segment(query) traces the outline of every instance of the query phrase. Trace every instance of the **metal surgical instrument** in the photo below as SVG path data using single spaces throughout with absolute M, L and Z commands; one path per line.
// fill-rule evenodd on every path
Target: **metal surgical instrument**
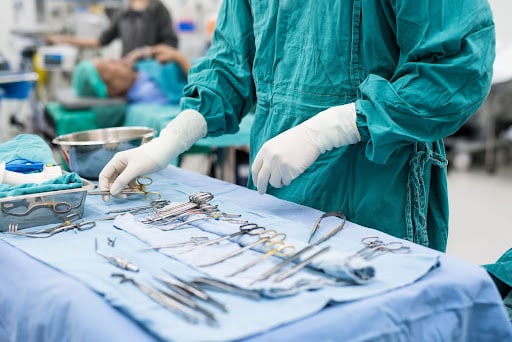
M 166 308 L 174 312 L 182 317 L 189 322 L 194 323 L 198 323 L 199 319 L 194 311 L 185 305 L 178 301 L 164 294 L 130 278 L 123 274 L 113 273 L 110 277 L 116 277 L 121 278 L 120 282 L 122 283 L 129 282 L 136 286 L 139 290 L 148 296 L 156 302 Z
M 152 224 L 164 221 L 166 224 L 168 219 L 187 212 L 193 209 L 197 208 L 202 204 L 206 203 L 213 199 L 213 194 L 206 192 L 197 192 L 189 196 L 189 202 L 184 203 L 172 206 L 162 208 L 157 210 L 156 214 L 149 217 L 142 221 L 144 223 Z
M 92 221 L 72 223 L 73 220 L 80 218 L 80 214 L 76 213 L 68 216 L 65 222 L 59 225 L 52 227 L 33 232 L 23 232 L 17 231 L 17 226 L 10 227 L 9 233 L 19 235 L 36 238 L 47 238 L 52 236 L 58 233 L 63 232 L 69 230 L 77 230 L 81 231 L 90 229 L 96 226 L 96 222 Z
M 6 214 L 14 216 L 26 216 L 36 209 L 41 208 L 50 208 L 54 213 L 61 214 L 69 212 L 73 208 L 71 204 L 67 202 L 44 201 L 43 199 L 39 200 L 35 198 L 31 199 L 27 199 L 27 206 L 25 210 L 18 212 L 10 209 L 18 208 L 22 204 L 17 204 L 10 202 L 5 202 L 1 204 L 2 211 Z
M 211 278 L 199 277 L 194 279 L 189 283 L 200 286 L 202 288 L 207 287 L 219 291 L 226 292 L 232 294 L 243 296 L 255 300 L 261 299 L 261 295 L 258 291 L 250 290 L 235 286 L 222 281 Z
M 196 237 L 192 237 L 187 241 L 169 244 L 163 244 L 150 246 L 142 248 L 142 250 L 162 249 L 165 248 L 175 248 L 187 246 L 192 245 L 197 245 L 204 242 L 209 240 L 208 237 L 204 236 L 200 236 Z
M 253 235 L 257 235 L 263 231 L 267 229 L 254 223 L 247 223 L 249 224 L 244 224 L 239 227 L 239 231 L 228 235 L 199 244 L 191 248 L 181 252 L 176 255 L 182 254 L 196 250 L 203 247 L 207 246 L 226 240 L 242 235 L 246 234 Z
M 115 266 L 128 271 L 137 272 L 139 271 L 139 268 L 134 264 L 127 260 L 123 258 L 118 256 L 108 255 L 98 250 L 98 243 L 96 238 L 95 241 L 95 252 L 99 255 L 103 257 Z
M 322 254 L 326 252 L 330 249 L 330 246 L 327 246 L 316 252 L 304 260 L 288 270 L 278 275 L 273 281 L 274 282 L 279 282 L 291 276 L 297 272 L 301 269 L 305 267 L 313 261 L 313 259 Z
M 393 253 L 410 253 L 410 246 L 404 246 L 402 242 L 396 241 L 385 243 L 377 237 L 370 236 L 370 237 L 361 238 L 361 242 L 366 245 L 366 246 L 355 253 L 352 257 L 358 256 L 366 260 L 370 260 L 380 255 L 388 252 Z
M 250 262 L 242 266 L 233 272 L 225 276 L 229 277 L 233 276 L 237 274 L 245 271 L 254 266 L 260 262 L 272 256 L 279 256 L 283 257 L 289 255 L 295 251 L 295 246 L 289 244 L 285 244 L 282 242 L 274 243 L 277 247 L 268 251 L 264 254 Z M 251 282 L 251 285 L 257 281 L 258 280 Z
M 149 201 L 153 201 L 161 199 L 161 194 L 157 192 L 153 191 L 149 191 L 145 188 L 152 184 L 152 179 L 147 176 L 138 176 L 133 183 L 126 188 L 121 191 L 121 194 L 130 195 L 143 194 L 145 198 Z M 95 190 L 87 192 L 90 195 L 110 195 L 110 190 Z
M 226 306 L 213 298 L 206 292 L 198 286 L 189 282 L 187 282 L 165 270 L 162 270 L 174 278 L 173 282 L 167 279 L 167 285 L 173 288 L 176 292 L 180 292 L 183 294 L 187 293 L 191 295 L 216 307 L 223 312 L 227 312 Z
M 329 239 L 337 233 L 343 228 L 346 221 L 345 215 L 341 212 L 337 211 L 332 212 L 327 212 L 320 216 L 315 223 L 313 227 L 308 240 L 308 244 L 310 243 L 318 229 L 322 220 L 328 217 L 337 217 L 343 220 L 342 223 L 337 226 L 329 231 L 312 245 L 318 245 L 325 241 Z
M 283 242 L 287 235 L 283 233 L 278 233 L 274 230 L 265 230 L 257 234 L 260 239 L 254 242 L 237 249 L 236 250 L 221 257 L 213 261 L 203 264 L 197 266 L 202 267 L 211 266 L 220 263 L 228 259 L 236 256 L 246 251 L 259 245 L 264 243 L 268 245 L 269 242 L 276 241 Z
M 247 220 L 236 219 L 242 215 L 238 214 L 228 214 L 218 210 L 216 205 L 206 204 L 201 204 L 198 208 L 171 218 L 173 219 L 163 221 L 163 223 L 169 223 L 180 219 L 186 217 L 194 215 L 201 215 L 198 217 L 194 217 L 185 221 L 169 226 L 160 229 L 165 231 L 172 230 L 189 224 L 196 221 L 203 220 L 212 219 L 210 220 L 226 221 L 232 223 L 236 223 L 240 224 L 247 223 Z
M 281 269 L 314 247 L 325 241 L 334 235 L 342 229 L 346 223 L 346 219 L 345 215 L 341 212 L 327 212 L 320 216 L 313 227 L 310 237 L 308 241 L 309 243 L 312 239 L 312 238 L 318 229 L 322 220 L 327 217 L 335 216 L 341 218 L 342 222 L 337 226 L 331 230 L 314 243 L 308 245 L 289 257 L 273 267 L 259 276 L 253 283 L 264 280 L 276 273 Z
M 147 212 L 149 210 L 161 208 L 171 203 L 169 200 L 163 200 L 159 199 L 161 200 L 156 200 L 150 201 L 149 205 L 133 207 L 128 208 L 116 209 L 108 211 L 104 214 L 126 213 L 130 213 L 134 214 L 143 213 Z

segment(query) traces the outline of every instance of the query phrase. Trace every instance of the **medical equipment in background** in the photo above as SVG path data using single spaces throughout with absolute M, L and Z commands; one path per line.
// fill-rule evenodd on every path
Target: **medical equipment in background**
M 77 48 L 70 45 L 64 44 L 59 45 L 41 46 L 38 50 L 39 57 L 37 61 L 39 68 L 46 71 L 63 71 L 72 72 L 77 62 L 78 50 Z

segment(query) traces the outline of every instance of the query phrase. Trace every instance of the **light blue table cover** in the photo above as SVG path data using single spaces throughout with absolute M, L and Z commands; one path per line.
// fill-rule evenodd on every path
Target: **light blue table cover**
M 509 340 L 512 336 L 510 325 L 500 298 L 485 270 L 413 244 L 414 255 L 441 257 L 440 267 L 425 273 L 417 282 L 417 276 L 407 279 L 398 290 L 367 290 L 388 274 L 401 278 L 408 272 L 381 269 L 376 261 L 385 262 L 385 257 L 375 259 L 377 272 L 376 281 L 355 287 L 353 291 L 364 292 L 371 297 L 348 301 L 347 287 L 331 290 L 305 291 L 297 295 L 254 302 L 248 299 L 224 294 L 214 294 L 216 298 L 227 303 L 230 310 L 229 314 L 217 314 L 221 325 L 215 328 L 204 325 L 192 326 L 150 301 L 128 284 L 120 284 L 108 275 L 118 270 L 94 253 L 94 238 L 98 239 L 101 250 L 123 255 L 143 268 L 135 277 L 150 282 L 152 274 L 159 274 L 163 268 L 185 275 L 196 274 L 197 269 L 177 261 L 161 253 L 139 251 L 144 243 L 134 235 L 112 228 L 112 222 L 102 221 L 93 230 L 78 233 L 68 232 L 47 240 L 25 238 L 3 234 L 1 238 L 19 249 L 1 243 L 0 248 L 0 275 L 4 281 L 0 297 L 0 306 L 5 318 L 0 324 L 0 341 L 89 341 L 204 340 L 219 341 L 249 338 L 256 340 L 369 340 L 443 340 L 456 341 L 479 340 Z M 153 176 L 155 187 L 164 194 L 174 194 L 179 202 L 193 190 L 211 191 L 222 208 L 232 204 L 262 218 L 280 218 L 279 222 L 297 222 L 297 229 L 289 232 L 290 239 L 303 241 L 320 212 L 256 193 L 243 188 L 175 168 L 170 168 Z M 140 204 L 137 200 L 113 200 L 107 206 L 98 198 L 88 198 L 85 219 L 100 217 L 106 210 Z M 333 245 L 338 238 L 356 243 L 360 236 L 376 232 L 355 225 L 343 231 L 332 240 Z M 116 239 L 115 249 L 106 244 L 107 236 Z M 332 299 L 344 301 L 343 304 L 328 306 Z M 84 288 L 83 283 L 97 292 L 103 299 Z M 44 261 L 51 269 L 27 255 Z M 113 310 L 106 302 L 120 311 Z

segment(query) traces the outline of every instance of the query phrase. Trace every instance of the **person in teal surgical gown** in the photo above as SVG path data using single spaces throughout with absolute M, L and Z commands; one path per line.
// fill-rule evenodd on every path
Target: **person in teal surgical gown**
M 181 103 L 182 111 L 162 132 L 159 138 L 130 151 L 118 153 L 104 168 L 99 179 L 100 187 L 117 195 L 126 184 L 138 175 L 158 171 L 204 136 L 214 136 L 236 132 L 241 118 L 253 110 L 255 117 L 250 144 L 251 179 L 248 186 L 264 193 L 326 211 L 342 210 L 350 221 L 440 250 L 445 250 L 448 231 L 447 168 L 443 138 L 455 132 L 480 107 L 490 90 L 495 42 L 494 24 L 488 0 L 370 0 L 269 0 L 224 0 L 220 10 L 211 46 L 206 56 L 192 66 Z

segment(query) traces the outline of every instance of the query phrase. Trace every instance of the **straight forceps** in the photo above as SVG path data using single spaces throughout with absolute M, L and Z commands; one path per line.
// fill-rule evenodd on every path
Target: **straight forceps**
M 394 253 L 404 254 L 410 252 L 410 246 L 404 246 L 402 242 L 396 241 L 385 243 L 377 237 L 372 237 L 361 238 L 361 242 L 367 245 L 355 253 L 352 257 L 358 256 L 366 260 L 370 260 L 378 256 L 389 252 Z
M 121 191 L 121 194 L 129 195 L 142 194 L 149 201 L 155 201 L 161 199 L 161 194 L 157 192 L 153 191 L 149 191 L 145 188 L 153 183 L 152 179 L 148 176 L 138 176 L 133 183 L 126 188 Z M 89 191 L 88 194 L 91 195 L 110 195 L 110 190 L 96 190 L 94 191 Z
M 264 254 L 250 262 L 242 266 L 226 276 L 229 277 L 233 276 L 237 274 L 245 271 L 251 268 L 260 262 L 272 256 L 284 257 L 289 255 L 295 251 L 295 246 L 289 244 L 285 244 L 284 241 L 273 241 L 268 244 L 269 247 L 275 244 L 275 248 L 269 250 Z M 250 285 L 254 284 L 257 281 L 253 281 Z
M 47 238 L 52 236 L 58 233 L 70 230 L 77 230 L 81 231 L 90 229 L 96 226 L 96 222 L 92 221 L 72 223 L 72 221 L 80 218 L 80 214 L 76 213 L 75 214 L 69 215 L 64 223 L 53 227 L 33 232 L 20 232 L 15 230 L 8 233 L 19 235 L 36 238 Z
M 246 234 L 251 235 L 257 235 L 261 232 L 266 230 L 266 228 L 259 226 L 254 223 L 247 223 L 249 224 L 244 224 L 240 226 L 239 231 L 228 235 L 199 244 L 191 248 L 176 254 L 178 255 L 193 251 L 203 247 L 211 245 L 217 243 L 242 235 Z
M 258 240 L 252 243 L 240 248 L 217 259 L 208 263 L 197 266 L 202 267 L 211 266 L 222 262 L 228 259 L 236 256 L 244 252 L 261 244 L 265 244 L 267 245 L 272 242 L 279 242 L 283 243 L 285 238 L 286 238 L 286 234 L 282 233 L 278 233 L 274 230 L 265 230 L 257 233 Z
M 346 217 L 342 212 L 337 211 L 333 212 L 328 212 L 321 215 L 314 225 L 309 238 L 308 243 L 310 242 L 317 231 L 319 227 L 322 220 L 327 217 L 339 217 L 343 221 L 337 226 L 329 231 L 317 241 L 308 245 L 273 267 L 261 275 L 252 282 L 254 283 L 258 281 L 264 280 L 268 278 L 299 257 L 316 246 L 327 240 L 333 236 L 343 228 L 346 222 Z M 311 257 L 307 259 L 308 263 L 304 264 L 301 268 L 306 266 L 313 260 Z M 315 256 L 319 255 L 317 252 Z
M 208 237 L 204 236 L 199 236 L 197 237 L 192 237 L 187 241 L 180 242 L 169 244 L 162 244 L 145 247 L 141 250 L 163 249 L 166 248 L 176 248 L 183 247 L 191 245 L 197 245 L 204 242 L 209 240 Z

